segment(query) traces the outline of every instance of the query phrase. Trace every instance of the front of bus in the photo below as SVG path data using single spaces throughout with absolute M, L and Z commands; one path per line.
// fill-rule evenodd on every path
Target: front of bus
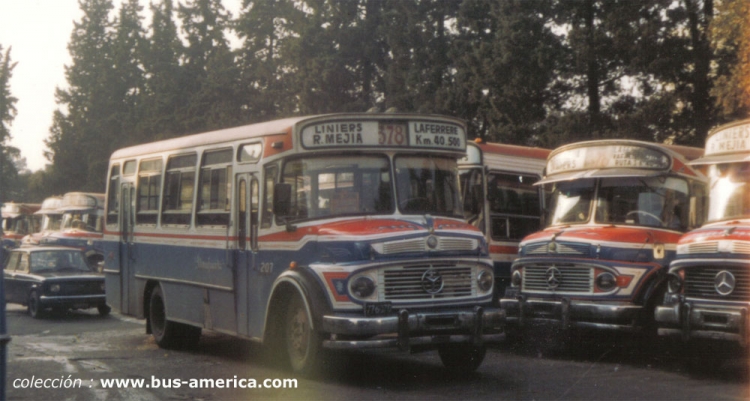
M 62 198 L 57 196 L 55 197 L 51 197 L 44 200 L 40 209 L 33 214 L 42 218 L 40 231 L 24 236 L 21 242 L 21 246 L 26 247 L 39 245 L 42 238 L 52 233 L 60 230 L 62 223 L 63 211 L 59 209 L 62 205 Z
M 476 356 L 485 341 L 500 339 L 502 312 L 490 305 L 494 282 L 492 265 L 482 233 L 463 220 L 456 160 L 463 157 L 466 149 L 465 126 L 458 120 L 435 116 L 393 115 L 370 115 L 348 121 L 325 118 L 306 122 L 298 131 L 303 155 L 285 161 L 281 167 L 281 184 L 277 185 L 277 200 L 290 199 L 290 203 L 277 212 L 276 218 L 287 226 L 286 232 L 277 234 L 278 239 L 293 237 L 302 243 L 296 268 L 281 275 L 277 283 L 294 276 L 308 288 L 316 326 L 323 336 L 322 346 L 335 349 L 396 348 L 407 350 L 439 349 L 445 364 L 474 370 L 482 360 Z
M 669 291 L 666 296 L 664 305 L 658 308 L 656 317 L 659 324 L 659 335 L 681 336 L 685 341 L 693 338 L 722 340 L 746 346 L 749 339 L 750 279 L 750 184 L 750 145 L 747 140 L 750 129 L 750 119 L 719 127 L 710 133 L 706 143 L 706 155 L 691 164 L 707 167 L 710 181 L 710 197 L 707 224 L 685 235 L 678 244 L 676 258 L 670 266 L 669 279 Z
M 634 332 L 646 329 L 654 334 L 653 310 L 663 297 L 667 265 L 674 255 L 677 241 L 688 228 L 697 224 L 698 200 L 705 189 L 703 176 L 686 166 L 686 161 L 676 153 L 658 145 L 643 142 L 614 140 L 585 142 L 559 148 L 550 155 L 544 181 L 550 190 L 548 228 L 526 237 L 520 245 L 519 258 L 513 263 L 511 285 L 501 302 L 507 314 L 507 324 L 517 335 L 528 326 L 549 324 L 564 329 L 592 329 Z
M 50 233 L 40 239 L 40 245 L 61 246 L 77 248 L 84 252 L 90 264 L 94 266 L 103 259 L 94 246 L 94 242 L 102 238 L 104 194 L 93 193 L 71 192 L 64 195 L 58 210 L 62 215 L 59 230 Z
M 10 249 L 20 246 L 24 236 L 37 232 L 39 227 L 39 219 L 35 218 L 33 214 L 39 209 L 39 204 L 26 204 L 11 202 L 6 202 L 2 208 L 2 227 L 3 231 L 2 242 L 3 247 Z

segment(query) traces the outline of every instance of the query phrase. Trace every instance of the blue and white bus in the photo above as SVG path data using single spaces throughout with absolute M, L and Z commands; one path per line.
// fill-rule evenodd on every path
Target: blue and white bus
M 147 319 L 147 330 L 161 347 L 179 347 L 197 343 L 202 328 L 262 342 L 285 354 L 294 372 L 309 373 L 317 367 L 323 349 L 393 348 L 408 351 L 437 350 L 448 369 L 474 370 L 483 362 L 486 341 L 499 340 L 503 322 L 501 310 L 491 306 L 494 277 L 483 234 L 463 220 L 456 160 L 466 156 L 466 127 L 462 121 L 441 116 L 361 113 L 289 118 L 161 141 L 118 150 L 110 157 L 105 230 L 102 245 L 108 304 L 125 314 Z
M 62 217 L 63 212 L 59 209 L 62 205 L 62 197 L 58 196 L 53 196 L 45 199 L 41 204 L 41 208 L 34 213 L 35 216 L 41 216 L 41 226 L 39 231 L 24 236 L 21 242 L 21 246 L 25 247 L 37 245 L 40 243 L 41 238 L 48 235 L 53 232 L 57 232 L 61 229 Z

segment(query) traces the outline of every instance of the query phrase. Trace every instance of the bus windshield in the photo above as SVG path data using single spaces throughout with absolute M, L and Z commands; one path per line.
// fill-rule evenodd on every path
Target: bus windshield
M 599 180 L 591 179 L 557 183 L 552 193 L 551 206 L 552 215 L 550 220 L 552 224 L 571 224 L 584 223 L 590 220 L 589 214 L 594 210 L 596 223 L 605 224 L 632 225 L 674 229 L 682 231 L 687 230 L 689 207 L 689 187 L 686 180 L 679 178 L 663 177 L 629 177 L 607 178 Z M 598 189 L 594 198 L 597 183 Z
M 62 219 L 62 214 L 47 214 L 43 216 L 42 223 L 42 231 L 59 231 L 61 227 Z
M 289 217 L 292 221 L 299 220 L 354 215 L 393 214 L 397 210 L 393 187 L 397 188 L 398 208 L 403 214 L 424 214 L 462 216 L 456 170 L 456 160 L 449 158 L 422 156 L 403 156 L 395 158 L 395 184 L 387 156 L 353 155 L 302 158 L 289 161 L 284 166 L 282 180 L 292 186 L 292 197 Z
M 750 217 L 750 174 L 750 163 L 734 163 L 732 164 L 726 164 L 714 165 L 709 168 L 709 174 L 711 183 L 708 221 L 718 221 Z
M 101 223 L 98 221 L 99 217 L 94 213 L 83 212 L 77 211 L 79 212 L 65 212 L 62 218 L 62 229 L 67 230 L 74 229 L 92 232 L 101 232 Z

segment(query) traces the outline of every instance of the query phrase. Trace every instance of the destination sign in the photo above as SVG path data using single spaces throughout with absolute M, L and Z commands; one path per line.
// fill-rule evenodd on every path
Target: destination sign
M 706 141 L 706 145 L 705 156 L 738 152 L 745 152 L 750 150 L 750 124 L 743 124 L 741 125 L 734 125 L 713 133 Z
M 669 156 L 658 150 L 649 147 L 633 145 L 596 145 L 571 149 L 553 155 L 548 162 L 547 169 L 547 175 L 576 171 L 599 169 L 626 168 L 664 170 L 670 168 L 671 162 Z
M 323 148 L 384 147 L 410 147 L 448 149 L 464 151 L 466 147 L 465 131 L 460 125 L 449 123 L 430 121 L 394 121 L 331 121 L 305 126 L 300 133 L 301 142 L 303 147 L 308 149 Z

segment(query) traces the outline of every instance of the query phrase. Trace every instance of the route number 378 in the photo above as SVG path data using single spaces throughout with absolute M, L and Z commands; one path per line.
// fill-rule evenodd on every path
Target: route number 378
M 379 144 L 382 145 L 401 146 L 406 144 L 406 126 L 399 124 L 380 124 L 379 129 Z

